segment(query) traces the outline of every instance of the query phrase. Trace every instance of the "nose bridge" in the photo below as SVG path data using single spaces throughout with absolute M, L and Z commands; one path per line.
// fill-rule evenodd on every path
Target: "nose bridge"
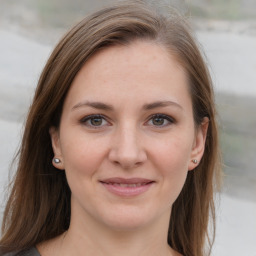
M 138 149 L 138 134 L 137 128 L 129 124 L 120 129 L 118 138 L 119 146 L 119 151 L 124 154 L 132 154 L 133 152 L 134 156 L 136 151 L 137 153 Z
M 142 163 L 146 160 L 146 153 L 141 142 L 140 138 L 139 129 L 136 125 L 131 122 L 127 121 L 121 125 L 117 128 L 114 135 L 113 142 L 110 153 L 110 159 L 114 162 L 120 164 L 124 168 L 130 168 Z

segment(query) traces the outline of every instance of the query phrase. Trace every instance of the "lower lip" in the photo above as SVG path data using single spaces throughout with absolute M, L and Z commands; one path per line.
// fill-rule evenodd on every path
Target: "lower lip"
M 101 182 L 108 191 L 116 195 L 124 197 L 131 197 L 140 195 L 146 192 L 153 184 L 153 182 L 143 185 L 136 187 L 122 187 L 117 185 L 109 184 Z

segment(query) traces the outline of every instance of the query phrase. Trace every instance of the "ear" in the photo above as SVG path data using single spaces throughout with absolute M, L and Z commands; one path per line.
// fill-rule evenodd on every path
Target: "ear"
M 204 117 L 203 121 L 200 125 L 196 130 L 195 137 L 192 150 L 191 153 L 190 161 L 188 166 L 188 170 L 192 170 L 197 167 L 200 161 L 203 156 L 205 148 L 205 143 L 207 135 L 208 125 L 209 127 L 209 121 L 208 117 Z M 194 163 L 193 160 L 196 160 Z
M 54 154 L 54 158 L 58 158 L 60 161 L 61 162 L 57 163 L 53 161 L 52 162 L 53 166 L 57 168 L 57 169 L 64 170 L 64 160 L 62 156 L 62 153 L 60 145 L 59 130 L 55 127 L 51 127 L 49 130 L 50 135 L 51 139 L 51 142 Z

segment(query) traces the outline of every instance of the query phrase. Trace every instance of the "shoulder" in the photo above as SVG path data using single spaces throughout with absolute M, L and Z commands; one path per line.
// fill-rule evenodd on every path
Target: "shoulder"
M 24 250 L 20 252 L 12 252 L 2 255 L 5 256 L 40 256 L 39 252 L 38 251 L 35 247 L 31 247 L 31 248 Z

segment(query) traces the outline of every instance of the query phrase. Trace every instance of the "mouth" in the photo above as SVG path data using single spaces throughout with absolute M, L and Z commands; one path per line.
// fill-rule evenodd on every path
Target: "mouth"
M 139 178 L 123 179 L 125 178 L 111 178 L 109 179 L 101 180 L 100 183 L 111 193 L 120 196 L 126 197 L 130 197 L 137 196 L 146 192 L 155 182 L 155 181 L 147 179 Z

